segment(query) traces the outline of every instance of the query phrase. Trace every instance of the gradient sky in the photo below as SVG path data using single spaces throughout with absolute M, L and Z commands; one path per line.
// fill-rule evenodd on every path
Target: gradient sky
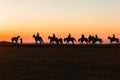
M 77 39 L 81 36 L 82 33 L 85 34 L 86 38 L 89 34 L 99 34 L 97 35 L 105 40 L 103 41 L 107 41 L 107 37 L 108 35 L 112 36 L 113 33 L 116 34 L 116 37 L 120 38 L 120 0 L 0 0 L 0 41 L 7 40 L 5 41 L 10 41 L 10 38 L 14 36 L 21 35 L 21 37 L 23 37 L 24 42 L 34 42 L 33 38 L 32 40 L 32 35 L 36 33 L 38 31 L 45 41 L 49 41 L 47 39 L 48 34 L 52 36 L 52 32 L 56 34 L 56 36 L 63 37 L 63 38 L 68 36 L 68 32 L 69 33 Z

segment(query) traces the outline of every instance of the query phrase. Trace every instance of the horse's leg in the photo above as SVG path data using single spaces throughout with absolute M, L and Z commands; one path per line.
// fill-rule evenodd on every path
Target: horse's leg
M 110 40 L 110 44 L 112 44 L 112 40 Z
M 80 43 L 81 44 L 82 44 L 81 40 Z
M 60 43 L 62 44 L 63 43 L 61 39 Z
M 100 44 L 102 44 L 102 41 L 100 41 Z
M 101 41 L 98 42 L 101 44 Z
M 57 44 L 59 44 L 59 41 L 56 41 Z
M 88 42 L 87 40 L 86 44 L 90 43 Z
M 41 41 L 40 39 L 40 43 L 41 45 Z
M 115 41 L 118 43 L 119 43 L 119 40 Z
M 89 43 L 92 44 L 92 40 L 90 40 Z
M 101 45 L 103 42 L 103 40 L 101 40 Z
M 14 40 L 16 41 L 17 44 L 18 42 L 18 40 Z
M 69 42 L 68 40 L 66 44 L 69 44 Z
M 92 44 L 95 44 L 95 42 L 96 41 L 92 40 Z
M 50 45 L 52 43 L 51 39 L 50 41 Z
M 88 39 L 88 44 L 90 44 L 90 41 Z
M 80 44 L 82 44 L 82 41 L 80 41 Z
M 71 42 L 74 44 L 74 41 Z
M 61 43 L 62 44 L 63 44 L 62 40 Z

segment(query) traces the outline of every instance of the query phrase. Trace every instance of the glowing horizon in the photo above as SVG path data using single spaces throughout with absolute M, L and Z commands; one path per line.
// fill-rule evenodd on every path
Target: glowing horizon
M 46 42 L 48 41 L 47 37 L 50 35 L 51 37 L 54 32 L 57 35 L 55 36 L 61 37 L 63 38 L 68 36 L 68 33 L 72 33 L 70 34 L 77 39 L 81 37 L 81 34 L 84 34 L 87 38 L 89 34 L 96 35 L 94 34 L 98 34 L 98 37 L 102 38 L 105 42 L 107 41 L 107 37 L 108 35 L 112 36 L 113 33 L 114 35 L 115 33 L 116 37 L 120 38 L 120 12 L 120 4 L 119 6 L 120 1 L 118 0 L 83 0 L 66 0 L 62 1 L 54 0 L 29 0 L 19 0 L 21 1 L 13 0 L 1 0 L 0 3 L 0 41 L 10 41 L 11 37 L 13 37 L 19 35 L 23 38 L 23 42 L 34 42 L 34 40 L 32 37 L 32 35 L 37 33 L 38 31 L 45 41 Z

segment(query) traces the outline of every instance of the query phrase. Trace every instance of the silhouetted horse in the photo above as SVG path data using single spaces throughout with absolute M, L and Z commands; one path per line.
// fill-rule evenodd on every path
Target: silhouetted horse
M 119 43 L 119 38 L 115 38 L 108 36 L 109 41 L 110 39 L 110 43 L 111 43 L 115 41 L 117 43 Z
M 53 45 L 55 41 L 57 45 L 58 43 L 59 45 L 59 41 L 57 37 L 54 37 L 48 36 L 48 39 L 50 39 L 50 44 L 53 43 Z
M 14 43 L 15 40 L 15 43 L 18 43 L 18 39 L 21 37 L 19 35 L 16 37 L 11 38 L 12 43 Z
M 95 37 L 90 35 L 88 38 L 88 41 L 91 42 L 93 43 L 91 44 L 96 44 L 94 43 L 98 42 L 102 44 L 103 40 L 100 38 L 95 38 Z
M 74 40 L 76 43 L 76 39 L 73 37 L 69 37 L 71 38 L 64 38 L 64 42 L 70 43 L 69 42 L 71 41 L 74 45 Z
M 86 38 L 79 38 L 78 41 L 79 42 L 82 44 L 84 42 L 88 43 L 90 41 Z
M 34 40 L 35 38 L 35 42 L 36 44 L 39 40 L 40 44 L 44 42 L 43 41 L 42 37 L 40 37 L 33 35 Z

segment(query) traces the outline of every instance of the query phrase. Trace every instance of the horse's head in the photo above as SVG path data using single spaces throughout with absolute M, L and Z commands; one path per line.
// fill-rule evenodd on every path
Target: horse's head
M 35 34 L 34 33 L 33 38 L 35 38 Z
M 108 36 L 108 40 L 109 39 L 112 37 Z
M 68 38 L 64 38 L 64 43 L 67 39 Z
M 52 37 L 48 36 L 48 40 L 49 39 Z
M 18 38 L 20 38 L 20 35 L 18 35 Z

